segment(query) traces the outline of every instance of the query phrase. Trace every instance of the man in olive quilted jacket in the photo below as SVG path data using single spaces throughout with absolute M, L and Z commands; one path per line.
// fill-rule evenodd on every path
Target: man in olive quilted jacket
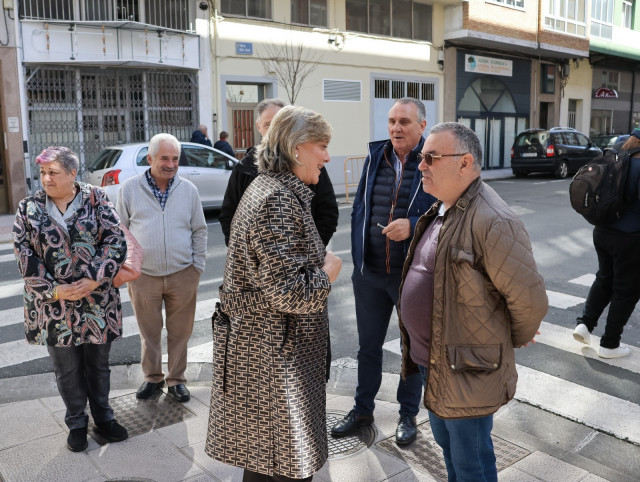
M 514 349 L 528 344 L 533 339 L 549 306 L 543 279 L 537 270 L 528 234 L 523 224 L 500 197 L 480 178 L 482 153 L 478 138 L 472 130 L 458 123 L 449 122 L 434 126 L 423 146 L 419 168 L 422 174 L 423 190 L 440 200 L 418 221 L 404 266 L 400 291 L 400 324 L 403 346 L 402 376 L 406 377 L 420 371 L 425 388 L 424 399 L 435 440 L 442 448 L 450 480 L 472 480 L 497 481 L 496 461 L 491 436 L 494 413 L 514 396 L 517 378 Z

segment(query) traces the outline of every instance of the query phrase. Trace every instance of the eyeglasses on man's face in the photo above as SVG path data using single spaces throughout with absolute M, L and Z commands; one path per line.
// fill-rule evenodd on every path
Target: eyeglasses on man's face
M 423 161 L 429 166 L 431 166 L 435 160 L 445 157 L 453 157 L 462 156 L 468 154 L 468 152 L 463 153 L 449 154 L 436 155 L 428 153 L 419 153 L 418 156 L 419 163 Z

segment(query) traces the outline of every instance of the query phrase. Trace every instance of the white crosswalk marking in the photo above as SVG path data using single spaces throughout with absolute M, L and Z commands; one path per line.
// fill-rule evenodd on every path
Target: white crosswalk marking
M 640 445 L 640 404 L 631 402 L 525 366 L 518 365 L 519 380 L 516 399 L 624 440 Z M 624 369 L 630 374 L 640 374 L 640 348 L 630 346 L 632 356 L 615 359 L 602 359 L 598 357 L 599 337 L 592 335 L 590 346 L 580 344 L 573 339 L 572 333 L 573 329 L 543 322 L 540 329 L 541 334 L 536 337 L 536 342 L 569 353 L 596 360 L 600 363 Z M 45 347 L 27 345 L 24 339 L 0 343 L 0 368 L 48 357 Z M 584 298 L 556 291 L 547 290 L 550 306 L 557 309 L 569 309 L 585 302 Z M 188 347 L 189 362 L 212 363 L 213 341 Z M 18 306 L 0 311 L 0 329 L 23 324 L 23 308 Z M 196 308 L 196 320 L 204 320 L 210 318 L 218 298 L 198 301 Z M 0 285 L 0 299 L 22 295 L 23 282 Z M 126 316 L 123 321 L 125 338 L 140 335 L 135 316 Z M 594 274 L 585 274 L 568 281 L 575 286 L 581 286 L 583 291 L 590 286 L 594 278 Z M 385 351 L 400 354 L 400 339 L 393 339 L 383 345 Z M 221 284 L 221 277 L 202 282 L 201 287 Z M 130 302 L 127 288 L 120 289 L 122 303 Z M 337 254 L 346 255 L 351 251 L 343 250 Z M 167 362 L 166 353 L 162 361 Z M 342 362 L 337 359 L 333 364 Z
M 45 347 L 32 345 L 28 344 L 22 339 L 0 344 L 0 369 L 9 366 L 46 357 L 48 354 Z M 213 312 L 216 303 L 219 299 L 215 298 L 197 302 L 195 319 L 200 320 L 210 318 Z M 139 328 L 135 316 L 129 316 L 123 318 L 123 338 L 139 335 Z M 121 289 L 121 295 L 122 297 L 125 293 L 128 301 L 128 294 L 125 289 Z M 24 318 L 22 316 L 19 322 L 22 323 Z M 211 355 L 208 360 L 211 361 Z
M 590 287 L 593 283 L 595 279 L 595 274 L 593 274 L 589 273 L 568 281 L 572 283 L 584 286 Z

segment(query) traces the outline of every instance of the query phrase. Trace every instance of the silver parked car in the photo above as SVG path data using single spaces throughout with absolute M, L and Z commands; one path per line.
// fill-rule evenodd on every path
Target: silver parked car
M 238 160 L 216 149 L 196 143 L 181 142 L 182 147 L 179 165 L 178 174 L 194 183 L 197 188 L 204 208 L 220 208 L 231 172 Z M 128 179 L 144 172 L 149 166 L 147 161 L 148 143 L 118 145 L 106 148 L 94 159 L 85 165 L 84 181 L 103 188 L 111 201 L 115 204 L 121 184 Z

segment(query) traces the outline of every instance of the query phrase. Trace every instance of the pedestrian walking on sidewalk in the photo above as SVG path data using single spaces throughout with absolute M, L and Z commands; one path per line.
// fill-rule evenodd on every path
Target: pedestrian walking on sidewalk
M 243 482 L 310 480 L 328 458 L 328 445 L 325 421 L 326 406 L 325 373 L 328 327 L 327 298 L 341 267 L 341 259 L 326 251 L 311 216 L 310 204 L 312 192 L 306 185 L 318 183 L 322 166 L 330 160 L 327 148 L 331 137 L 331 128 L 322 116 L 302 107 L 286 106 L 277 113 L 269 130 L 257 150 L 259 175 L 250 184 L 240 202 L 232 225 L 223 283 L 219 293 L 220 303 L 214 316 L 213 376 L 209 423 L 205 452 L 218 461 L 244 469 Z
M 352 255 L 354 266 L 352 277 L 359 342 L 358 360 L 358 378 L 353 409 L 330 430 L 333 437 L 340 437 L 352 434 L 362 427 L 374 422 L 374 401 L 382 380 L 383 345 L 393 309 L 397 306 L 402 266 L 418 219 L 436 199 L 421 189 L 418 155 L 424 142 L 423 133 L 426 126 L 426 111 L 422 101 L 407 97 L 395 101 L 388 114 L 389 140 L 377 141 L 369 144 L 369 154 L 365 162 L 353 206 L 351 222 Z M 397 399 L 400 407 L 395 437 L 397 445 L 409 445 L 417 436 L 416 416 L 418 412 L 422 390 L 421 377 L 417 374 L 400 380 L 397 391 Z
M 548 308 L 548 301 L 542 276 L 537 271 L 528 234 L 523 224 L 500 197 L 480 178 L 482 154 L 480 143 L 475 133 L 461 124 L 448 122 L 433 127 L 422 148 L 420 167 L 423 189 L 439 199 L 419 221 L 403 268 L 400 301 L 399 319 L 403 348 L 402 378 L 420 372 L 425 387 L 424 398 L 434 438 L 442 449 L 450 481 L 497 481 L 496 461 L 491 436 L 494 413 L 515 395 L 517 377 L 514 348 L 525 346 L 533 339 Z
M 141 345 L 141 363 L 144 379 L 136 394 L 137 399 L 150 399 L 165 383 L 162 361 L 162 328 L 166 325 L 167 339 L 168 368 L 166 379 L 169 395 L 180 403 L 190 401 L 190 393 L 186 386 L 187 344 L 193 330 L 197 295 L 200 277 L 204 271 L 207 245 L 207 227 L 198 191 L 193 183 L 177 175 L 180 155 L 180 143 L 173 135 L 162 133 L 151 138 L 147 156 L 150 169 L 124 183 L 118 194 L 117 209 L 123 225 L 128 228 L 144 250 L 142 273 L 138 279 L 127 283 L 132 305 L 140 331 Z M 163 321 L 163 305 L 166 313 Z
M 584 306 L 582 315 L 576 319 L 577 325 L 573 334 L 574 338 L 581 343 L 590 344 L 590 336 L 605 308 L 609 307 L 604 333 L 600 341 L 599 354 L 600 358 L 616 358 L 628 356 L 630 352 L 629 348 L 620 344 L 623 331 L 640 298 L 640 153 L 631 158 L 626 186 L 628 199 L 636 199 L 620 216 L 617 220 L 607 225 L 595 226 L 593 232 L 593 241 L 598 260 L 598 270 Z M 622 148 L 626 150 L 640 147 L 640 129 L 634 129 Z
M 119 227 L 119 217 L 103 190 L 75 181 L 79 163 L 77 155 L 65 147 L 48 147 L 36 158 L 42 188 L 19 203 L 13 230 L 14 248 L 20 273 L 24 280 L 25 331 L 27 343 L 46 346 L 53 364 L 58 390 L 66 407 L 65 422 L 70 430 L 66 447 L 75 452 L 84 450 L 88 447 L 87 437 L 88 417 L 85 412 L 88 399 L 96 432 L 112 443 L 128 438 L 127 430 L 114 420 L 114 413 L 109 403 L 110 379 L 109 356 L 111 343 L 122 336 L 122 318 L 119 291 L 111 283 L 126 258 L 126 243 L 123 231 Z M 95 201 L 91 201 L 93 189 Z

